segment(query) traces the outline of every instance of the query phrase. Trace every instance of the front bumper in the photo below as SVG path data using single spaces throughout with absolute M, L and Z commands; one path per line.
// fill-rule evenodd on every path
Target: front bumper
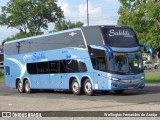
M 129 83 L 124 82 L 116 81 L 111 80 L 110 83 L 111 81 L 111 90 L 125 90 L 138 89 L 143 89 L 145 86 L 144 80 L 141 80 L 137 82 Z

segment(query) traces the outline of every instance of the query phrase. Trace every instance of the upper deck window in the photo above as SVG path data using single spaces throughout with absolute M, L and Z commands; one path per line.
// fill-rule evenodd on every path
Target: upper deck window
M 105 44 L 108 46 L 115 47 L 134 47 L 138 46 L 138 41 L 136 36 L 133 30 L 129 28 L 118 27 L 114 27 L 112 28 L 102 28 L 102 32 Z
M 82 48 L 86 48 L 86 47 L 83 36 L 82 37 L 82 32 L 79 30 L 74 30 L 76 31 L 67 32 L 56 34 L 56 33 L 45 35 L 43 35 L 35 37 L 25 38 L 24 40 L 17 42 L 13 42 L 5 44 L 5 54 L 8 55 L 22 54 L 27 53 L 38 52 L 42 51 L 53 50 L 58 49 L 71 47 Z

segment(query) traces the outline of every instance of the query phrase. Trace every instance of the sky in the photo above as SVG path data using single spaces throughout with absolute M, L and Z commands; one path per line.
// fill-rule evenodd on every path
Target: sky
M 118 16 L 118 10 L 120 6 L 120 4 L 118 0 L 88 0 L 89 6 L 89 24 L 92 25 L 115 25 L 117 24 Z M 87 0 L 57 0 L 58 2 L 58 4 L 64 12 L 64 15 L 66 20 L 70 20 L 72 22 L 76 22 L 80 21 L 84 23 L 85 27 L 87 24 Z M 14 35 L 19 32 L 19 30 L 12 28 L 7 28 L 7 26 L 0 26 L 0 45 L 5 38 L 10 37 Z M 54 24 L 50 22 L 48 30 L 44 30 L 45 34 L 54 29 Z M 9 0 L 0 0 L 0 7 L 3 6 L 5 6 Z M 0 9 L 0 15 L 1 13 L 1 7 Z

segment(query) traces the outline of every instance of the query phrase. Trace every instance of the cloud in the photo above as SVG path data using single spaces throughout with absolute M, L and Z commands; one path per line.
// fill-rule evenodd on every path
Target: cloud
M 90 2 L 89 2 L 88 6 L 90 7 L 88 7 L 89 13 L 89 21 L 90 25 L 113 25 L 117 24 L 117 18 L 115 17 L 105 15 L 102 11 L 102 8 L 98 6 L 96 6 Z M 70 20 L 71 22 L 75 22 L 80 21 L 84 23 L 84 25 L 87 25 L 87 6 L 86 2 L 85 4 L 80 4 L 78 5 L 78 9 L 73 11 L 71 8 L 70 4 L 68 2 L 64 2 L 64 1 L 60 3 L 59 4 L 64 12 L 64 13 L 66 20 Z
M 93 2 L 90 0 L 89 3 L 89 21 L 90 25 L 113 25 L 117 24 L 118 15 L 113 15 L 113 13 L 116 13 L 117 7 L 119 7 L 118 1 L 116 0 L 102 0 L 97 2 Z M 84 3 L 77 1 L 77 0 L 73 2 L 73 0 L 71 3 L 71 0 L 58 0 L 58 5 L 61 6 L 61 7 L 64 12 L 64 13 L 66 20 L 70 20 L 72 22 L 76 22 L 80 21 L 84 23 L 84 25 L 87 25 L 87 5 L 85 0 L 85 3 Z M 6 38 L 11 36 L 14 35 L 19 32 L 17 29 L 13 29 L 9 28 L 9 29 L 5 26 L 0 26 L 0 42 Z M 46 33 L 54 28 L 54 24 L 50 23 L 49 26 L 48 30 L 44 30 L 45 34 Z M 0 6 L 4 6 L 10 0 L 1 0 Z M 1 8 L 0 10 L 1 12 Z
M 68 3 L 62 3 L 61 6 L 61 8 L 63 11 L 66 19 L 72 20 L 75 16 L 76 14 L 76 12 L 71 11 L 70 7 Z
M 117 2 L 117 0 L 102 0 L 105 2 Z
M 101 7 L 95 7 L 90 1 L 88 4 L 89 14 L 101 14 L 102 12 L 102 11 Z M 79 8 L 80 15 L 81 14 L 83 14 L 87 12 L 87 4 L 80 4 L 78 8 Z
M 10 37 L 14 35 L 19 32 L 19 30 L 10 28 L 8 30 L 7 26 L 0 26 L 0 42 L 1 44 L 2 40 L 7 39 L 5 38 Z

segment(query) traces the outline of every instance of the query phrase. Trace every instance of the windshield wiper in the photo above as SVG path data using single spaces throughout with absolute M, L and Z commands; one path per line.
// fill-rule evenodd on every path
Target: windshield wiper
M 111 73 L 124 75 L 127 73 L 125 72 L 115 71 L 111 71 Z

